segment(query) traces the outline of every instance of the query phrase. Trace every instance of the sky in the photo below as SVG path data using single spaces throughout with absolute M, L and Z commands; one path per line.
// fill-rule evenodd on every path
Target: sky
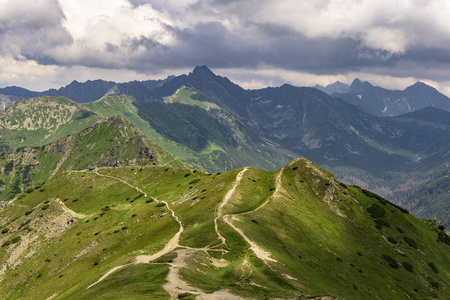
M 299 86 L 327 85 L 338 80 L 348 84 L 356 77 L 390 89 L 403 89 L 419 80 L 431 85 L 450 96 L 450 1 L 444 0 L 161 0 L 0 0 L 0 87 L 15 85 L 38 91 L 64 86 L 75 80 L 82 81 L 100 79 L 122 82 L 134 80 L 161 79 L 171 75 L 187 74 L 197 65 L 206 65 L 214 72 L 246 88 L 277 86 L 287 83 Z

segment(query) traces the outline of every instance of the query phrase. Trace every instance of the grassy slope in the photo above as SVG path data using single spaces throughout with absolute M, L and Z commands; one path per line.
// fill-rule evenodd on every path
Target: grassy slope
M 164 150 L 129 123 L 120 118 L 114 117 L 105 122 L 99 123 L 82 131 L 81 133 L 67 136 L 54 143 L 40 147 L 16 149 L 0 153 L 0 168 L 3 174 L 0 184 L 4 188 L 0 193 L 0 200 L 5 200 L 30 187 L 46 180 L 57 172 L 72 170 L 78 170 L 103 166 L 113 166 L 139 164 L 162 164 L 177 167 L 186 166 L 172 155 Z
M 159 144 L 160 146 L 176 156 L 181 158 L 184 160 L 195 160 L 196 158 L 195 153 L 194 153 L 185 147 L 174 142 L 169 139 L 165 138 L 160 134 L 138 115 L 136 107 L 132 105 L 132 100 L 125 96 L 108 96 L 110 97 L 105 97 L 93 102 L 83 104 L 84 107 L 98 115 L 104 117 L 109 117 L 119 115 L 126 119 L 135 126 L 143 133 Z
M 241 123 L 235 119 L 226 111 L 220 109 L 203 95 L 192 89 L 184 87 L 166 99 L 165 103 L 134 103 L 123 96 L 106 97 L 94 102 L 83 105 L 88 109 L 103 117 L 119 114 L 135 125 L 145 134 L 154 140 L 162 147 L 193 167 L 211 171 L 218 171 L 229 170 L 246 165 L 250 165 L 266 169 L 275 169 L 290 160 L 288 151 L 278 150 L 265 144 L 261 141 L 254 141 L 255 137 L 251 133 L 247 132 Z
M 250 133 L 246 131 L 244 126 L 225 110 L 219 109 L 213 101 L 193 88 L 182 87 L 171 96 L 166 98 L 164 103 L 138 103 L 133 105 L 132 101 L 124 97 L 108 97 L 84 106 L 102 116 L 109 116 L 119 113 L 139 127 L 141 131 L 155 140 L 165 149 L 173 153 L 191 166 L 214 172 L 232 169 L 248 165 L 270 170 L 275 169 L 286 163 L 290 154 L 254 141 Z M 360 139 L 371 145 L 371 149 L 379 154 L 377 164 L 395 166 L 395 171 L 369 172 L 358 167 L 338 166 L 333 159 L 321 165 L 333 170 L 341 180 L 369 188 L 387 197 L 398 198 L 393 195 L 394 191 L 405 184 L 405 167 L 406 162 L 400 158 L 415 160 L 421 156 L 409 151 L 401 151 L 398 144 L 426 139 L 423 128 L 413 124 L 404 124 L 401 131 L 416 132 L 417 136 L 409 134 L 395 145 L 381 144 L 369 129 L 360 131 Z M 408 171 L 407 185 L 411 180 L 420 181 L 436 172 L 439 166 L 427 172 L 420 170 L 414 172 Z M 287 121 L 291 115 L 293 123 L 299 122 L 298 115 L 303 115 L 302 111 L 294 112 L 290 107 L 288 112 L 283 112 L 274 119 Z M 349 160 L 360 165 L 365 165 L 364 169 L 373 168 L 373 160 L 364 156 L 358 155 Z M 440 210 L 423 210 L 421 216 L 427 217 L 437 215 L 445 224 L 449 224 L 447 216 Z M 332 126 L 341 126 L 342 130 L 327 128 L 321 138 L 326 139 L 327 132 L 346 132 L 342 117 L 334 117 L 340 121 Z M 308 110 L 310 122 L 317 122 L 316 117 L 322 113 L 313 110 L 318 106 L 314 102 Z M 373 126 L 382 128 L 389 133 L 390 123 L 378 119 Z M 361 145 L 354 145 L 349 148 L 362 153 L 371 152 Z M 415 214 L 416 209 L 411 206 L 413 201 L 409 198 L 401 202 L 401 206 L 410 207 Z M 292 132 L 301 136 L 292 137 L 292 141 L 299 141 L 306 132 L 301 132 L 297 129 Z M 312 149 L 311 153 L 304 153 L 308 158 L 317 159 L 318 152 Z M 333 147 L 329 152 L 330 157 L 343 151 Z M 445 208 L 440 202 L 434 207 Z M 302 128 L 299 124 L 295 125 L 291 128 Z M 280 109 L 268 109 L 271 113 Z M 339 159 L 336 161 L 348 161 L 348 159 Z M 390 160 L 385 159 L 388 152 Z M 346 140 L 343 136 L 336 138 Z M 324 126 L 325 122 L 318 122 Z
M 127 265 L 90 289 L 85 289 L 113 267 L 132 261 L 138 255 L 156 253 L 178 230 L 178 225 L 165 206 L 158 205 L 132 187 L 105 175 L 122 178 L 157 199 L 167 201 L 184 226 L 179 245 L 197 248 L 207 247 L 208 251 L 194 249 L 185 259 L 186 266 L 181 269 L 181 279 L 205 292 L 211 292 L 225 288 L 238 295 L 261 299 L 269 297 L 300 297 L 326 295 L 348 299 L 417 299 L 444 298 L 449 292 L 450 272 L 449 245 L 437 241 L 438 234 L 431 225 L 356 187 L 340 185 L 331 174 L 305 160 L 296 160 L 281 170 L 281 184 L 277 184 L 278 172 L 268 172 L 248 167 L 223 211 L 233 225 L 241 229 L 247 238 L 269 253 L 276 262 L 258 258 L 241 235 L 219 217 L 218 229 L 226 239 L 226 245 L 222 245 L 214 229 L 215 209 L 232 188 L 239 169 L 221 175 L 160 167 L 128 167 L 99 169 L 101 176 L 91 171 L 59 174 L 33 192 L 23 194 L 11 205 L 0 212 L 2 230 L 9 231 L 0 235 L 1 243 L 20 235 L 23 239 L 18 243 L 0 248 L 0 262 L 3 266 L 12 254 L 15 258 L 6 269 L 0 284 L 0 297 L 31 299 L 37 295 L 44 299 L 54 294 L 57 299 L 139 299 L 147 297 L 166 299 L 170 296 L 161 286 L 175 256 L 160 259 L 163 264 Z M 376 204 L 385 213 L 372 217 L 368 210 Z M 76 217 L 68 209 L 64 214 L 62 203 L 74 212 L 86 215 Z M 384 259 L 383 254 L 393 258 L 395 262 Z M 433 262 L 438 274 L 428 264 Z M 43 211 L 46 200 L 50 206 Z M 408 271 L 408 262 L 412 267 L 412 272 Z M 384 225 L 376 228 L 377 222 Z M 13 267 L 14 261 L 21 262 Z
M 199 92 L 189 88 L 182 87 L 164 101 L 166 103 L 134 103 L 139 110 L 139 115 L 146 120 L 161 133 L 197 152 L 200 156 L 201 160 L 193 163 L 204 169 L 211 171 L 218 171 L 229 170 L 248 165 L 266 169 L 275 169 L 289 161 L 289 151 L 270 146 L 259 137 L 254 131 L 250 130 L 246 121 L 223 108 L 219 108 L 213 101 Z
M 5 111 L 0 111 L 0 150 L 29 146 L 39 146 L 53 142 L 67 135 L 76 133 L 98 122 L 101 118 L 89 111 L 82 108 L 82 106 L 64 97 L 39 97 L 29 99 L 21 100 L 13 106 L 9 106 Z

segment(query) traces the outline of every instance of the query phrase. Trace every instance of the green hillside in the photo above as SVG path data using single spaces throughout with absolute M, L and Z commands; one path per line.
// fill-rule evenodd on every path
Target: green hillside
M 21 194 L 12 201 L 5 202 L 0 213 L 1 230 L 0 239 L 0 299 L 184 299 L 239 299 L 244 298 L 259 299 L 278 298 L 300 299 L 323 296 L 327 299 L 447 299 L 450 286 L 450 236 L 437 224 L 421 220 L 371 193 L 354 186 L 347 186 L 336 181 L 333 175 L 304 159 L 296 159 L 278 171 L 271 172 L 249 167 L 221 174 L 156 166 L 135 166 L 98 169 L 60 173 L 32 191 Z
M 431 217 L 445 209 L 440 200 L 436 200 L 435 208 L 428 210 L 425 206 L 437 199 L 437 188 L 433 192 L 433 197 L 421 198 L 422 193 L 406 197 L 404 192 L 425 188 L 428 181 L 441 180 L 435 175 L 443 172 L 442 167 L 449 164 L 449 155 L 441 155 L 450 148 L 450 136 L 445 120 L 446 112 L 425 110 L 394 118 L 378 117 L 367 114 L 340 99 L 333 98 L 313 88 L 301 88 L 288 85 L 257 90 L 245 90 L 223 77 L 217 76 L 204 66 L 195 68 L 188 76 L 182 75 L 150 91 L 149 98 L 152 102 L 133 102 L 125 96 L 107 97 L 84 106 L 99 115 L 106 116 L 121 114 L 154 140 L 162 147 L 175 155 L 191 166 L 213 172 L 222 172 L 249 165 L 267 170 L 276 170 L 295 157 L 305 157 L 322 167 L 330 170 L 343 182 L 359 185 L 376 192 L 417 213 L 416 207 L 423 207 L 421 217 Z M 450 225 L 449 214 L 439 213 L 439 217 L 445 224 Z M 448 193 L 442 193 L 438 199 L 445 199 Z
M 134 102 L 126 96 L 115 96 L 105 97 L 95 102 L 84 104 L 85 108 L 100 116 L 106 117 L 119 114 L 132 123 L 162 147 L 193 167 L 215 172 L 231 170 L 244 165 L 250 165 L 265 169 L 275 169 L 284 164 L 294 157 L 289 151 L 278 148 L 268 144 L 256 134 L 248 129 L 242 120 L 225 109 L 221 108 L 210 99 L 197 90 L 183 86 L 163 102 Z
M 185 165 L 169 153 L 165 151 L 131 124 L 120 117 L 111 117 L 107 121 L 96 124 L 76 134 L 66 136 L 53 143 L 38 147 L 27 147 L 16 149 L 10 149 L 0 153 L 0 168 L 2 175 L 0 179 L 0 200 L 9 199 L 18 193 L 42 182 L 62 171 L 87 169 L 96 167 L 147 164 L 167 165 L 180 167 Z
M 77 133 L 102 119 L 89 111 L 85 109 L 80 105 L 64 97 L 43 97 L 21 100 L 12 106 L 8 106 L 5 111 L 0 111 L 0 151 L 10 148 L 16 148 L 28 146 L 41 146 L 55 141 L 67 135 Z
M 172 153 L 178 157 L 182 157 L 186 160 L 194 160 L 198 159 L 195 154 L 188 148 L 174 142 L 169 139 L 165 138 L 160 134 L 151 126 L 139 116 L 136 108 L 133 104 L 133 100 L 127 96 L 108 96 L 93 102 L 83 104 L 84 107 L 89 110 L 100 116 L 107 118 L 112 116 L 119 115 L 126 119 L 135 126 L 143 133 L 155 141 L 162 147 L 171 153 Z
M 93 99 L 98 95 L 122 94 L 118 96 L 108 96 L 82 106 L 64 98 L 40 97 L 21 101 L 0 114 L 0 150 L 28 146 L 40 146 L 57 140 L 66 135 L 78 132 L 103 118 L 119 115 L 128 120 L 165 150 L 180 158 L 189 168 L 198 168 L 211 172 L 224 172 L 247 165 L 267 170 L 276 170 L 295 157 L 304 157 L 331 171 L 343 182 L 358 185 L 378 193 L 422 217 L 438 216 L 446 226 L 450 226 L 449 208 L 446 202 L 448 191 L 445 178 L 441 177 L 449 163 L 450 136 L 448 128 L 448 113 L 435 108 L 428 108 L 393 118 L 373 116 L 365 113 L 341 99 L 331 97 L 313 88 L 302 88 L 286 85 L 255 90 L 245 90 L 224 77 L 217 76 L 205 66 L 194 68 L 191 73 L 156 82 L 133 82 L 113 87 L 114 82 L 94 81 L 83 84 L 75 82 L 60 91 L 75 96 L 79 100 Z M 424 86 L 414 85 L 421 91 Z

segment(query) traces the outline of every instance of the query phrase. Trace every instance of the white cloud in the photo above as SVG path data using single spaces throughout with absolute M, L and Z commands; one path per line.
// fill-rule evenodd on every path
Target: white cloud
M 450 27 L 448 22 L 450 13 L 450 2 L 445 0 L 427 1 L 401 0 L 322 0 L 318 1 L 298 0 L 287 0 L 283 1 L 271 0 L 264 1 L 251 1 L 253 5 L 250 10 L 247 0 L 233 8 L 233 12 L 246 11 L 240 16 L 250 21 L 262 24 L 270 24 L 288 27 L 309 38 L 349 38 L 358 39 L 366 46 L 378 50 L 384 50 L 393 53 L 403 53 L 410 46 L 416 44 L 431 46 L 441 46 L 450 47 Z
M 0 82 L 2 83 L 2 87 L 14 85 L 29 88 L 33 90 L 39 90 L 43 86 L 49 86 L 51 81 L 56 77 L 62 73 L 64 68 L 55 65 L 45 66 L 40 65 L 34 61 L 28 60 L 18 60 L 12 57 L 0 57 Z
M 385 50 L 391 53 L 403 53 L 406 49 L 408 42 L 407 38 L 402 30 L 383 27 L 368 29 L 363 37 L 363 45 L 370 48 L 377 49 Z
M 11 56 L 19 58 L 26 56 L 45 56 L 46 49 L 52 48 L 58 45 L 69 41 L 70 37 L 60 24 L 60 20 L 63 18 L 63 14 L 58 5 L 56 0 L 42 0 L 38 1 L 14 0 L 0 0 L 0 41 L 0 55 Z
M 165 14 L 154 9 L 148 4 L 135 7 L 127 0 L 100 0 L 96 1 L 84 0 L 80 1 L 60 0 L 61 7 L 66 17 L 62 24 L 71 35 L 74 43 L 53 49 L 54 56 L 60 63 L 79 64 L 81 59 L 86 60 L 87 64 L 126 68 L 129 60 L 136 56 L 138 57 L 149 50 L 142 46 L 133 47 L 133 42 L 144 39 L 149 40 L 161 45 L 171 45 L 173 37 L 166 27 L 171 25 L 171 21 Z

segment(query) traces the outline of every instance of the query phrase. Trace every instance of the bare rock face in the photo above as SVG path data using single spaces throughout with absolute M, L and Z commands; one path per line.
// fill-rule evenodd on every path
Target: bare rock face
M 124 120 L 122 117 L 118 116 L 115 116 L 108 118 L 107 122 L 108 124 L 108 126 L 115 128 L 124 128 L 131 125 L 131 124 Z
M 157 154 L 156 149 L 152 147 L 148 147 L 145 142 L 146 138 L 147 140 L 149 139 L 143 136 L 135 136 L 129 139 L 129 143 L 130 143 L 136 146 L 133 149 L 134 153 L 135 153 L 140 156 L 144 156 L 153 159 L 157 160 Z

